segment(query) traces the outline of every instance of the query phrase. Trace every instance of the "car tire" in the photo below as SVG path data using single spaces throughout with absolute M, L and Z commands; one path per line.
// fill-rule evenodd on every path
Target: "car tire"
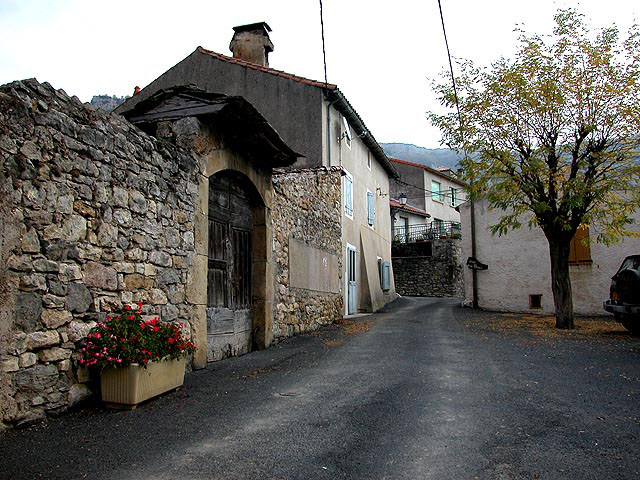
M 640 335 L 640 318 L 636 318 L 624 316 L 621 316 L 619 319 L 620 323 L 630 332 L 634 335 Z

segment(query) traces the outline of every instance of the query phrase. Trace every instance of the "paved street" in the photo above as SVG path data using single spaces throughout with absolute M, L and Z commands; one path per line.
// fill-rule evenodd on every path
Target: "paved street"
M 403 298 L 381 313 L 288 340 L 268 350 L 213 364 L 208 369 L 188 374 L 184 390 L 167 394 L 130 412 L 107 411 L 97 407 L 83 409 L 26 430 L 0 433 L 1 478 L 218 479 L 581 479 L 640 478 L 640 339 L 619 333 L 595 336 L 541 337 L 518 329 L 506 330 L 484 328 L 493 314 L 458 308 L 455 300 Z

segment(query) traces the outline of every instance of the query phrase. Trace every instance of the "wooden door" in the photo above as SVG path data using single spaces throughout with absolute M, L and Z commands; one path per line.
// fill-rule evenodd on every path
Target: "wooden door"
M 207 298 L 207 361 L 215 361 L 231 356 L 241 355 L 250 351 L 252 342 L 252 272 L 251 239 L 253 220 L 253 203 L 251 193 L 244 180 L 230 171 L 212 176 L 209 180 L 209 228 Z

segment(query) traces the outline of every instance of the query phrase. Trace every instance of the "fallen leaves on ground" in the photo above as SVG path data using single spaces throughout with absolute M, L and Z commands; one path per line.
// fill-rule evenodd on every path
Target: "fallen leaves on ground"
M 335 325 L 339 326 L 341 335 L 349 335 L 357 333 L 365 332 L 369 331 L 370 327 L 369 322 L 363 321 L 356 321 L 348 319 L 342 319 L 335 322 Z M 330 339 L 322 339 L 324 345 L 330 347 L 340 345 L 344 343 L 344 338 L 334 338 Z
M 633 338 L 626 329 L 612 318 L 604 317 L 574 317 L 574 330 L 563 330 L 555 328 L 555 316 L 550 315 L 519 314 L 513 313 L 494 313 L 489 318 L 482 322 L 482 325 L 496 331 L 523 330 L 533 335 L 549 338 L 561 338 L 572 337 L 576 338 L 587 337 L 626 337 Z

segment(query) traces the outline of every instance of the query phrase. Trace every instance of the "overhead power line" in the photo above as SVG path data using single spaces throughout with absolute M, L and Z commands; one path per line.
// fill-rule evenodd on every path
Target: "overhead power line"
M 327 69 L 326 57 L 325 42 L 324 30 L 323 15 L 323 9 L 322 0 L 319 0 L 320 10 L 321 33 L 322 37 L 323 60 L 324 66 L 325 89 L 327 89 L 328 84 Z

